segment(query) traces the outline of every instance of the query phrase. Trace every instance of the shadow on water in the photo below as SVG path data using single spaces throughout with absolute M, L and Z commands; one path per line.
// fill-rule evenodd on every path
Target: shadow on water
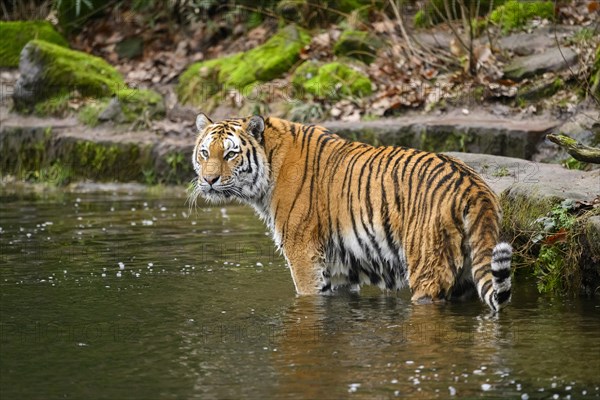
M 202 206 L 190 217 L 184 195 L 66 193 L 59 195 L 0 195 L 0 391 L 3 398 L 344 398 L 447 398 L 451 396 L 505 398 L 600 398 L 600 302 L 596 300 L 555 298 L 536 294 L 534 282 L 516 282 L 512 305 L 498 317 L 489 316 L 485 307 L 476 301 L 442 305 L 412 306 L 408 292 L 384 293 L 375 288 L 323 297 L 297 297 L 282 258 L 274 252 L 269 234 L 248 208 L 235 205 L 214 207 Z

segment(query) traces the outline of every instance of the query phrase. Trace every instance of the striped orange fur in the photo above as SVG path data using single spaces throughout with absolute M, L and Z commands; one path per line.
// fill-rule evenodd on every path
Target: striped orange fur
M 455 298 L 474 288 L 485 303 L 496 312 L 508 303 L 511 293 L 510 262 L 512 250 L 508 243 L 499 243 L 499 225 L 501 210 L 496 196 L 480 176 L 464 163 L 449 156 L 400 147 L 374 147 L 363 143 L 347 141 L 319 126 L 298 124 L 275 118 L 252 117 L 226 120 L 214 124 L 201 113 L 197 119 L 198 134 L 192 160 L 197 175 L 191 200 L 201 196 L 210 201 L 238 200 L 250 204 L 271 229 L 275 243 L 282 251 L 289 265 L 296 290 L 301 294 L 330 293 L 341 287 L 357 288 L 363 284 L 373 284 L 385 289 L 397 290 L 409 284 L 414 302 L 427 302 Z

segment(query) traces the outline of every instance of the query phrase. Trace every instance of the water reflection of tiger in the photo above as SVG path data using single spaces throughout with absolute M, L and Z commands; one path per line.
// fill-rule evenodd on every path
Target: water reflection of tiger
M 496 312 L 510 301 L 511 291 L 510 266 L 512 249 L 508 243 L 498 243 L 501 212 L 497 198 L 481 177 L 463 163 L 449 156 L 400 147 L 374 147 L 363 143 L 347 141 L 319 126 L 298 124 L 275 118 L 252 117 L 226 120 L 214 123 L 201 113 L 196 120 L 198 132 L 192 161 L 197 175 L 190 197 L 193 203 L 199 196 L 214 202 L 236 199 L 251 205 L 271 229 L 275 242 L 287 259 L 298 294 L 330 293 L 341 287 L 357 288 L 362 284 L 373 284 L 385 289 L 400 289 L 408 283 L 414 302 L 427 302 L 454 298 L 475 287 L 480 297 Z

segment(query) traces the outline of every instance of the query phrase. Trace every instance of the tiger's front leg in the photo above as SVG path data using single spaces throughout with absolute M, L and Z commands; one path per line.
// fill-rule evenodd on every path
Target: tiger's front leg
M 314 246 L 305 243 L 293 242 L 284 243 L 284 254 L 288 263 L 297 293 L 301 295 L 311 295 L 328 293 L 331 288 L 328 273 L 324 265 L 323 259 L 321 255 Z

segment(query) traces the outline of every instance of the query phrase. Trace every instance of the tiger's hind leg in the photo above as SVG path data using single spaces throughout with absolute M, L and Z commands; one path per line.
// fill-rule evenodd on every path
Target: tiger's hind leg
M 422 243 L 418 257 L 409 257 L 408 261 L 410 269 L 409 283 L 412 293 L 412 301 L 416 304 L 425 304 L 435 302 L 443 302 L 450 299 L 456 282 L 456 278 L 462 268 L 463 258 L 461 247 L 461 235 L 456 229 L 448 228 L 439 231 L 437 235 L 433 235 L 429 243 Z

